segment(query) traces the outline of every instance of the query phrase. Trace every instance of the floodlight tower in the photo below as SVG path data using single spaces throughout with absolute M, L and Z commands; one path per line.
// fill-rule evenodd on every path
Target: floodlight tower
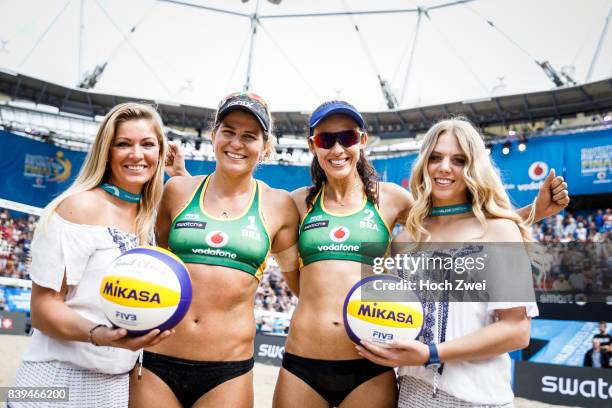
M 251 86 L 251 73 L 253 57 L 255 41 L 257 36 L 257 27 L 260 23 L 258 15 L 259 12 L 260 0 L 257 0 L 255 9 L 254 13 L 250 16 L 251 28 L 250 43 L 246 77 L 245 83 L 243 89 L 245 91 L 249 91 Z M 268 2 L 276 5 L 280 4 L 282 0 L 268 0 Z M 248 2 L 250 0 L 240 0 L 244 3 Z

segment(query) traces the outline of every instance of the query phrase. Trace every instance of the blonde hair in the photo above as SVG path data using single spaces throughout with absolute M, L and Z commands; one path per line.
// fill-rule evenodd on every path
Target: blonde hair
M 432 206 L 432 179 L 428 173 L 427 168 L 430 156 L 436 145 L 440 135 L 447 132 L 455 136 L 466 158 L 463 175 L 467 188 L 468 202 L 472 202 L 472 211 L 486 232 L 487 226 L 486 218 L 502 218 L 512 220 L 517 224 L 524 242 L 533 242 L 532 234 L 520 216 L 514 212 L 497 170 L 486 151 L 484 142 L 481 136 L 471 123 L 463 118 L 455 118 L 441 121 L 432 126 L 426 134 L 421 147 L 419 155 L 413 166 L 410 182 L 410 190 L 415 200 L 414 204 L 407 218 L 406 228 L 416 242 L 420 241 L 423 235 L 429 235 L 428 231 L 423 227 L 424 220 L 430 214 Z M 526 223 L 531 224 L 535 215 L 535 204 Z
M 124 103 L 116 106 L 110 110 L 101 123 L 90 150 L 75 180 L 70 187 L 47 205 L 41 218 L 40 224 L 44 227 L 57 208 L 65 199 L 79 193 L 93 189 L 103 182 L 107 181 L 110 175 L 110 151 L 117 131 L 120 125 L 126 122 L 143 119 L 150 122 L 157 137 L 159 145 L 159 154 L 157 167 L 154 175 L 143 187 L 136 220 L 136 231 L 140 244 L 148 244 L 153 234 L 156 212 L 160 202 L 163 188 L 164 161 L 167 149 L 167 145 L 161 118 L 157 112 L 152 106 L 135 103 Z

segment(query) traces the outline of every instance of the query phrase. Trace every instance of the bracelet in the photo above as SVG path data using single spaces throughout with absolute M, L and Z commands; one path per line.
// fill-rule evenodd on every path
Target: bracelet
M 107 327 L 106 325 L 102 324 L 98 324 L 89 330 L 88 335 L 88 342 L 96 346 L 101 346 L 95 342 L 93 338 L 93 334 L 95 330 L 101 327 Z

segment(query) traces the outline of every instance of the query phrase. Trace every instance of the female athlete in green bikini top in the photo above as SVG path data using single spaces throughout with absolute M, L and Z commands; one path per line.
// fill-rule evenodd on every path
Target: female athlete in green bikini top
M 193 291 L 190 308 L 168 343 L 145 350 L 140 381 L 134 373 L 130 387 L 130 403 L 138 407 L 220 406 L 253 407 L 253 354 L 255 331 L 253 308 L 255 295 L 268 252 L 273 252 L 283 271 L 289 272 L 298 268 L 296 245 L 299 216 L 288 192 L 274 189 L 253 178 L 254 169 L 270 152 L 272 140 L 271 118 L 266 103 L 252 93 L 238 93 L 226 97 L 219 106 L 211 136 L 216 162 L 215 172 L 206 177 L 174 177 L 166 184 L 157 220 L 158 245 L 169 248 L 184 260 L 189 270 Z
M 350 406 L 395 407 L 397 394 L 395 375 L 391 369 L 377 365 L 361 358 L 343 328 L 342 305 L 350 288 L 370 271 L 373 258 L 385 255 L 390 233 L 386 226 L 394 227 L 397 223 L 404 224 L 413 202 L 411 195 L 401 187 L 392 183 L 379 183 L 375 171 L 363 152 L 368 138 L 364 119 L 354 107 L 343 101 L 333 101 L 321 104 L 310 117 L 309 147 L 314 156 L 311 168 L 313 186 L 296 190 L 292 195 L 303 221 L 300 228 L 299 247 L 302 264 L 298 274 L 285 274 L 293 291 L 299 294 L 299 302 L 292 316 L 283 362 L 274 396 L 274 407 L 312 406 L 321 407 L 344 405 Z M 563 179 L 556 179 L 553 187 L 560 204 L 553 203 L 550 190 L 542 191 L 537 208 L 540 217 L 556 213 L 566 205 Z M 530 212 L 527 208 L 521 210 L 524 218 Z

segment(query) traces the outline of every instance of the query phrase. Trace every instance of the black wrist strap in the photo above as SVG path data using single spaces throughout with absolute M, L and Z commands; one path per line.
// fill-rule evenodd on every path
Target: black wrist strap
M 95 330 L 101 327 L 107 327 L 106 325 L 102 324 L 98 324 L 90 329 L 88 333 L 88 342 L 96 346 L 101 346 L 95 342 L 93 338 L 93 334 Z

